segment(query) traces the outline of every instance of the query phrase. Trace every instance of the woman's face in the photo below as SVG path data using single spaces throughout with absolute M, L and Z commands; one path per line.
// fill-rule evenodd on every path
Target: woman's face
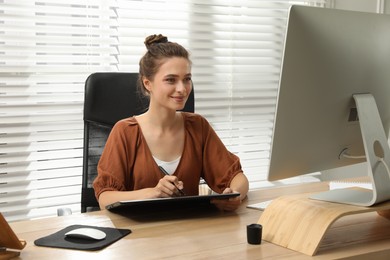
M 191 67 L 189 61 L 184 58 L 175 57 L 166 59 L 160 67 L 153 80 L 144 79 L 144 85 L 150 93 L 150 107 L 156 106 L 159 107 L 165 107 L 176 111 L 183 109 L 190 93 L 192 89 L 191 72 Z

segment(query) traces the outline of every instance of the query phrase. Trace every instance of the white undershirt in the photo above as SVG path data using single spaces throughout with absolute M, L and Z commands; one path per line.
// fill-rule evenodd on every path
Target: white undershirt
M 163 167 L 167 173 L 168 172 L 171 176 L 175 171 L 176 170 L 181 158 L 181 156 L 180 156 L 176 159 L 172 161 L 168 162 L 160 160 L 157 158 L 153 156 L 154 159 L 157 165 Z

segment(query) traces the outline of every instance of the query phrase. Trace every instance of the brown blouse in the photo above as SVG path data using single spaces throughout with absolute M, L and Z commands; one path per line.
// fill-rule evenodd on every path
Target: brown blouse
M 98 165 L 98 175 L 93 184 L 96 197 L 99 198 L 100 194 L 105 191 L 124 191 L 155 187 L 163 175 L 159 169 L 147 145 L 137 121 L 133 116 L 122 120 L 115 124 L 111 132 Z M 182 112 L 185 129 L 185 139 L 183 153 L 177 168 L 173 175 L 177 176 L 184 184 L 184 190 L 187 195 L 197 195 L 199 190 L 199 181 L 201 177 L 206 181 L 210 188 L 216 192 L 220 193 L 228 186 L 235 175 L 242 171 L 239 158 L 235 155 L 228 151 L 206 119 L 197 114 Z

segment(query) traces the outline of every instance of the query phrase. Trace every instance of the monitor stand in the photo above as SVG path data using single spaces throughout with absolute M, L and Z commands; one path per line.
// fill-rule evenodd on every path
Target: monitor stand
M 325 235 L 332 225 L 334 223 L 341 218 L 364 213 L 375 212 L 390 221 L 390 201 L 369 207 L 350 205 L 314 200 L 308 197 L 312 194 L 304 193 L 305 194 L 286 195 L 273 199 L 270 205 L 269 204 L 259 218 L 258 223 L 262 225 L 262 237 L 264 240 L 301 253 L 312 256 L 316 254 Z M 360 235 L 366 239 L 373 240 L 377 239 L 376 232 L 369 232 Z M 338 236 L 332 238 L 333 243 L 343 243 Z M 356 226 L 348 228 L 352 233 L 356 231 Z M 374 216 L 373 221 L 378 220 Z
M 372 184 L 372 190 L 364 189 L 336 189 L 311 195 L 310 197 L 312 199 L 333 202 L 361 206 L 372 206 L 378 203 L 390 200 L 390 175 L 388 167 L 390 167 L 390 151 L 386 136 L 374 97 L 370 94 L 357 94 L 353 95 L 357 108 L 364 147 L 367 160 L 368 170 L 368 176 L 370 177 Z

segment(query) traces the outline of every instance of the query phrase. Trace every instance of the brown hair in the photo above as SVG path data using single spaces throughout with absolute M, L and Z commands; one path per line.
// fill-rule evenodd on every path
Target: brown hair
M 148 96 L 149 94 L 147 90 L 144 86 L 142 80 L 144 77 L 152 81 L 160 66 L 164 63 L 164 59 L 175 57 L 179 57 L 187 59 L 191 64 L 188 51 L 184 47 L 177 43 L 169 42 L 167 37 L 160 34 L 158 35 L 151 35 L 146 38 L 144 43 L 147 49 L 147 51 L 144 55 L 140 60 L 139 65 L 138 88 L 140 92 L 144 95 Z

